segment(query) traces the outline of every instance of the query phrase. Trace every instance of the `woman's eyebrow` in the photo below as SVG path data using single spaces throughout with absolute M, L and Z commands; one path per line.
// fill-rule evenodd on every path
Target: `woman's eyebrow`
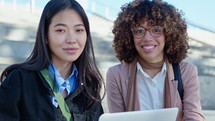
M 57 24 L 53 27 L 62 26 L 66 26 L 66 24 L 60 23 Z
M 84 24 L 76 24 L 75 27 L 82 26 L 84 26 Z
M 61 23 L 56 24 L 54 27 L 61 26 L 66 26 L 68 25 Z M 78 24 L 74 25 L 74 27 L 83 26 L 85 25 L 83 24 Z

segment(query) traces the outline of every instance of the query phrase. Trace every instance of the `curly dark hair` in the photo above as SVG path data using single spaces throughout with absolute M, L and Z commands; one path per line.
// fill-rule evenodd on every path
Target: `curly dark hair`
M 116 53 L 116 57 L 121 61 L 123 61 L 129 63 L 133 61 L 136 57 L 138 53 L 136 49 L 135 48 L 131 28 L 140 25 L 141 20 L 147 21 L 150 26 L 156 25 L 163 26 L 164 28 L 165 41 L 164 54 L 168 59 L 170 63 L 174 64 L 175 63 L 180 63 L 183 59 L 187 57 L 187 52 L 189 48 L 188 42 L 187 29 L 187 24 L 184 18 L 181 17 L 185 14 L 183 12 L 178 10 L 174 6 L 162 1 L 163 0 L 134 0 L 134 1 L 127 4 L 124 4 L 121 8 L 122 11 L 119 13 L 117 18 L 114 22 L 114 26 L 112 31 L 114 35 L 114 38 L 113 47 Z

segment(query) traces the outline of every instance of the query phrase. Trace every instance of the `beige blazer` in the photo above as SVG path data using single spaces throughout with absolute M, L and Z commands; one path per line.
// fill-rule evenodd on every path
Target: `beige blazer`
M 172 66 L 173 65 L 168 62 L 166 62 L 168 72 L 167 75 L 170 82 L 169 82 L 171 102 L 171 107 L 176 107 L 180 110 L 177 117 L 177 121 L 204 121 L 205 119 L 201 111 L 200 96 L 198 77 L 197 70 L 196 66 L 192 65 L 192 64 L 184 62 L 180 63 L 180 66 L 183 83 L 184 93 L 183 102 L 183 106 L 177 89 L 178 83 L 178 81 L 174 80 L 174 74 Z M 113 66 L 108 69 L 106 77 L 107 94 L 107 98 L 109 110 L 111 113 L 114 112 L 122 112 L 127 111 L 128 99 L 128 89 L 130 89 L 129 80 L 131 76 L 132 72 L 136 72 L 136 61 L 133 62 L 128 64 L 129 63 L 124 63 Z M 134 111 L 135 110 L 140 110 L 140 107 L 138 94 L 136 94 L 135 107 Z

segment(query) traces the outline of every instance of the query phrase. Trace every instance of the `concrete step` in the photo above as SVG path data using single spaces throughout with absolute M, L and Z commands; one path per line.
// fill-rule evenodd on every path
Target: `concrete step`
M 200 42 L 194 40 L 190 40 L 189 45 L 190 43 L 189 57 L 194 58 L 215 58 L 215 46 L 210 45 L 206 45 Z
M 215 47 L 215 40 L 214 42 L 215 38 L 215 33 L 203 30 L 199 28 L 195 27 L 196 28 L 192 27 L 189 27 L 188 30 L 188 34 L 190 39 L 197 41 L 205 45 L 211 46 Z
M 1 26 L 0 35 L 0 72 L 7 66 L 14 63 L 18 63 L 24 61 L 30 54 L 33 48 L 36 32 L 37 27 L 40 15 L 41 14 L 32 14 L 24 12 L 21 8 L 16 10 L 11 9 L 8 5 L 7 7 L 0 7 L 0 28 Z M 208 109 L 213 110 L 215 109 L 215 104 L 213 99 L 214 89 L 215 67 L 214 52 L 215 52 L 213 44 L 210 45 L 211 41 L 208 41 L 214 36 L 209 33 L 209 35 L 206 31 L 206 35 L 211 36 L 204 42 L 204 36 L 202 37 L 203 39 L 197 40 L 199 38 L 195 38 L 190 41 L 191 47 L 189 51 L 189 57 L 185 60 L 197 65 L 199 72 L 199 77 L 201 89 L 202 100 L 201 100 L 204 110 Z M 105 79 L 106 70 L 111 66 L 116 64 L 120 62 L 116 59 L 112 46 L 113 35 L 111 32 L 113 26 L 113 22 L 102 18 L 92 14 L 88 14 L 90 22 L 91 28 L 91 32 L 94 48 L 96 58 L 99 69 Z M 195 36 L 191 30 L 191 34 Z
M 200 88 L 201 102 L 203 110 L 215 110 L 215 103 L 214 96 L 215 90 L 214 88 L 215 82 L 214 80 L 215 76 L 201 76 L 200 74 L 199 79 Z
M 2 42 L 1 41 L 0 48 L 0 57 L 6 57 L 18 59 L 21 58 L 26 58 L 31 54 L 34 44 L 34 42 L 20 41 L 10 41 L 6 40 Z

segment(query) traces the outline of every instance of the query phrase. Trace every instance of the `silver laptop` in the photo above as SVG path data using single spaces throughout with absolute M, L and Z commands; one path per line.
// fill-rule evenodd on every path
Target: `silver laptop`
M 106 113 L 100 116 L 99 121 L 176 121 L 176 119 L 178 112 L 178 108 L 167 108 L 163 109 L 152 110 L 138 111 L 125 112 L 113 113 Z

